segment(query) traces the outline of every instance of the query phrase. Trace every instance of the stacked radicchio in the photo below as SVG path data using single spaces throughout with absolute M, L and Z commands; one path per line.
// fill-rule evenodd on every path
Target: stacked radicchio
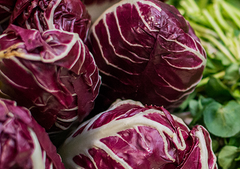
M 150 169 L 154 168 L 169 169 L 197 169 L 201 168 L 217 169 L 216 157 L 212 151 L 210 134 L 204 127 L 199 125 L 189 129 L 181 119 L 169 113 L 165 108 L 169 109 L 174 108 L 181 104 L 195 88 L 202 76 L 206 63 L 206 54 L 198 38 L 189 24 L 183 17 L 176 8 L 158 0 L 10 0 L 6 2 L 0 1 L 0 38 L 0 96 L 5 99 L 0 99 L 0 168 L 19 168 L 64 169 L 64 165 L 70 169 L 85 168 L 98 169 L 119 168 Z M 60 157 L 56 151 L 56 141 L 53 145 L 49 138 L 52 133 L 57 133 L 54 138 L 65 142 L 59 148 Z M 69 130 L 75 123 L 80 126 L 69 136 Z M 93 112 L 94 105 L 98 95 L 97 104 Z M 119 98 L 128 100 L 120 100 L 114 101 Z M 60 161 L 62 157 L 64 164 Z
M 21 169 L 36 169 L 64 169 L 64 166 L 59 155 L 58 155 L 55 147 L 50 140 L 48 135 L 42 127 L 32 117 L 30 112 L 26 108 L 17 106 L 16 102 L 9 100 L 4 99 L 0 99 L 0 162 L 0 169 L 12 169 L 16 168 Z
M 194 127 L 190 130 L 180 118 L 170 114 L 167 110 L 162 107 L 148 106 L 144 106 L 139 102 L 129 100 L 119 101 L 114 102 L 109 109 L 97 115 L 91 119 L 81 124 L 65 142 L 58 151 L 62 158 L 64 164 L 66 168 L 77 169 L 77 168 L 106 169 L 114 168 L 123 169 L 179 169 L 217 169 L 216 158 L 212 150 L 211 143 L 211 139 L 206 129 L 200 125 Z
M 195 88 L 198 83 L 202 78 L 202 74 L 206 64 L 206 55 L 205 51 L 190 25 L 179 12 L 176 8 L 160 1 L 156 0 L 123 0 L 108 8 L 93 24 L 90 31 L 90 43 L 89 47 L 93 54 L 94 58 L 102 76 L 102 85 L 100 91 L 98 102 L 100 106 L 106 108 L 118 98 L 138 100 L 145 104 L 162 105 L 167 109 L 174 108 L 180 105 Z
M 45 128 L 52 131 L 65 130 L 75 121 L 82 121 L 90 112 L 93 109 L 94 101 L 98 94 L 99 87 L 101 82 L 97 67 L 92 55 L 77 33 L 73 33 L 56 29 L 48 30 L 42 32 L 32 29 L 25 29 L 11 24 L 6 31 L 0 37 L 0 79 L 1 83 L 0 88 L 6 97 L 16 101 L 21 105 L 31 109 L 31 112 L 38 122 Z

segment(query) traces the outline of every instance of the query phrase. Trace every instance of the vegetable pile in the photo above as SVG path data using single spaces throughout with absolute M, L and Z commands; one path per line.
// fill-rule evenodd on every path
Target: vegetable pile
M 237 169 L 240 165 L 240 145 L 239 140 L 240 126 L 239 120 L 240 98 L 240 2 L 233 0 L 71 0 L 14 0 L 0 1 L 0 156 L 0 168 L 9 169 L 16 168 L 27 169 L 34 168 L 75 169 L 79 168 L 94 169 L 123 168 L 136 169 L 140 168 L 185 169 Z

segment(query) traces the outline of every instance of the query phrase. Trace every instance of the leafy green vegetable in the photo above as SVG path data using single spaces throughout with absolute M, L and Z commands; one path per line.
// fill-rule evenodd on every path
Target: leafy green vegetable
M 169 0 L 167 3 L 174 5 L 183 15 L 189 22 L 204 47 L 207 54 L 207 62 L 202 79 L 198 85 L 194 93 L 194 97 L 190 98 L 183 103 L 182 112 L 191 112 L 192 120 L 190 124 L 191 128 L 195 125 L 200 124 L 206 127 L 210 131 L 213 142 L 212 143 L 213 148 L 218 158 L 219 168 L 226 169 L 235 169 L 240 166 L 240 133 L 239 135 L 240 129 L 240 0 Z
M 236 166 L 236 162 L 235 160 L 238 155 L 239 151 L 239 148 L 234 146 L 230 146 L 226 145 L 228 146 L 224 146 L 221 150 L 218 157 L 219 161 L 219 165 L 224 169 L 229 169 L 234 163 L 234 166 Z
M 231 137 L 235 135 L 240 132 L 240 124 L 238 120 L 235 119 L 240 119 L 240 114 L 239 112 L 240 108 L 240 104 L 232 100 L 233 101 L 229 101 L 226 105 L 222 105 L 219 103 L 215 101 L 211 103 L 206 106 L 203 112 L 204 118 L 204 122 L 209 131 L 213 134 L 220 137 Z
M 223 102 L 233 99 L 233 96 L 232 98 L 231 92 L 223 82 L 218 79 L 213 77 L 211 77 L 208 81 L 208 83 L 206 85 L 206 93 L 209 97 L 213 98 L 218 101 Z
M 193 119 L 190 125 L 191 126 L 192 126 L 198 123 L 202 124 L 203 122 L 203 120 L 201 120 L 203 116 L 203 112 L 206 106 L 209 104 L 213 102 L 215 102 L 215 100 L 211 98 L 205 98 L 201 96 L 200 95 L 199 100 L 191 100 L 189 103 L 189 109 L 193 117 Z

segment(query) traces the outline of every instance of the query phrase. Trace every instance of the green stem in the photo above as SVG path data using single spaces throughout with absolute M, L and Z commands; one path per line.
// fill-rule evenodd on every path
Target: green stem
M 240 38 L 234 37 L 233 40 L 233 44 L 235 51 L 235 56 L 239 61 L 240 59 Z
M 237 8 L 231 4 L 228 5 L 231 7 L 232 13 L 233 11 L 236 15 L 236 16 L 240 17 L 240 12 L 239 8 Z
M 229 16 L 240 29 L 240 20 L 237 16 L 236 14 L 240 13 L 239 9 L 237 12 L 236 9 L 234 10 L 233 6 L 232 6 L 228 3 L 224 1 L 220 4 L 222 4 L 222 7 Z
M 207 41 L 205 41 L 202 39 L 201 38 L 201 43 L 202 45 L 205 49 L 207 53 L 207 57 L 211 59 L 212 59 L 216 58 L 215 53 L 217 53 L 218 49 L 216 48 L 214 48 L 216 47 L 212 45 L 211 42 Z
M 229 47 L 230 44 L 228 39 L 227 38 L 224 34 L 220 27 L 218 25 L 215 21 L 214 19 L 209 13 L 206 9 L 203 9 L 203 14 L 208 21 L 212 27 L 217 33 L 222 41 L 224 42 L 227 47 Z
M 197 88 L 198 88 L 207 84 L 210 78 L 211 77 L 208 77 L 204 78 L 198 83 Z M 222 71 L 213 75 L 212 76 L 219 79 L 220 78 L 221 78 L 225 75 L 225 71 Z
M 206 8 L 207 5 L 209 0 L 202 0 L 200 1 L 199 2 L 199 7 L 202 8 Z
M 225 31 L 228 31 L 232 29 L 229 25 L 225 20 L 222 15 L 222 12 L 220 12 L 220 8 L 218 7 L 220 7 L 218 2 L 217 2 L 213 4 L 213 8 L 215 15 L 216 18 L 218 22 L 221 26 L 224 30 L 225 28 Z
M 201 10 L 194 0 L 186 0 L 182 1 L 184 0 L 180 1 L 180 5 L 182 9 L 184 12 L 184 14 L 187 20 L 191 20 L 197 23 L 201 23 L 199 24 L 204 25 L 209 24 L 205 21 L 207 20 L 202 16 Z
M 216 38 L 218 37 L 217 33 L 208 28 L 205 27 L 201 25 L 197 24 L 196 23 L 189 20 L 189 22 L 191 26 L 193 29 L 201 34 L 208 34 Z
M 196 12 L 199 12 L 195 10 L 194 7 L 192 7 L 190 3 L 187 1 L 181 1 L 180 4 L 183 8 L 185 12 L 189 13 L 190 15 Z
M 192 8 L 195 12 L 198 11 L 196 12 L 200 11 L 199 7 L 194 0 L 185 0 L 188 1 Z
M 214 19 L 209 13 L 207 10 L 203 10 L 203 13 L 205 17 L 209 22 L 212 27 L 217 33 L 222 41 L 229 50 L 234 55 L 236 59 L 240 59 L 238 58 L 238 54 L 235 52 L 237 51 L 234 46 L 234 43 L 232 39 L 233 35 L 233 31 L 234 29 L 232 28 L 227 31 L 230 31 L 230 36 L 225 36 L 225 34 L 219 26 Z
M 206 39 L 216 46 L 221 52 L 222 50 L 223 55 L 224 53 L 225 55 L 231 62 L 236 63 L 237 61 L 234 57 L 225 46 L 220 43 L 217 39 L 207 34 L 201 34 L 201 37 Z

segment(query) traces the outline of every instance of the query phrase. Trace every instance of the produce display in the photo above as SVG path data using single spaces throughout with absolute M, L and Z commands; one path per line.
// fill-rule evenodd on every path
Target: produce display
M 240 122 L 240 112 L 240 1 L 236 0 L 7 0 L 0 0 L 0 149 L 0 169 L 34 169 L 110 169 L 114 168 L 129 169 L 190 169 L 240 169 Z
M 211 140 L 207 131 L 201 126 L 194 126 L 191 131 L 180 118 L 170 114 L 167 110 L 162 107 L 144 106 L 139 102 L 128 100 L 123 101 L 118 100 L 107 110 L 97 115 L 91 119 L 81 124 L 65 142 L 59 149 L 59 153 L 61 156 L 66 168 L 114 168 L 125 169 L 123 168 L 146 169 L 158 168 L 165 169 L 173 169 L 177 168 L 186 169 L 197 169 L 201 168 L 216 169 L 216 158 L 211 148 Z
M 41 169 L 64 169 L 65 167 L 61 161 L 61 157 L 57 154 L 56 148 L 50 140 L 48 135 L 45 131 L 35 120 L 31 115 L 28 109 L 18 106 L 15 101 L 4 99 L 0 99 L 0 144 L 0 168 L 3 169 L 17 168 L 26 169 L 36 168 Z

